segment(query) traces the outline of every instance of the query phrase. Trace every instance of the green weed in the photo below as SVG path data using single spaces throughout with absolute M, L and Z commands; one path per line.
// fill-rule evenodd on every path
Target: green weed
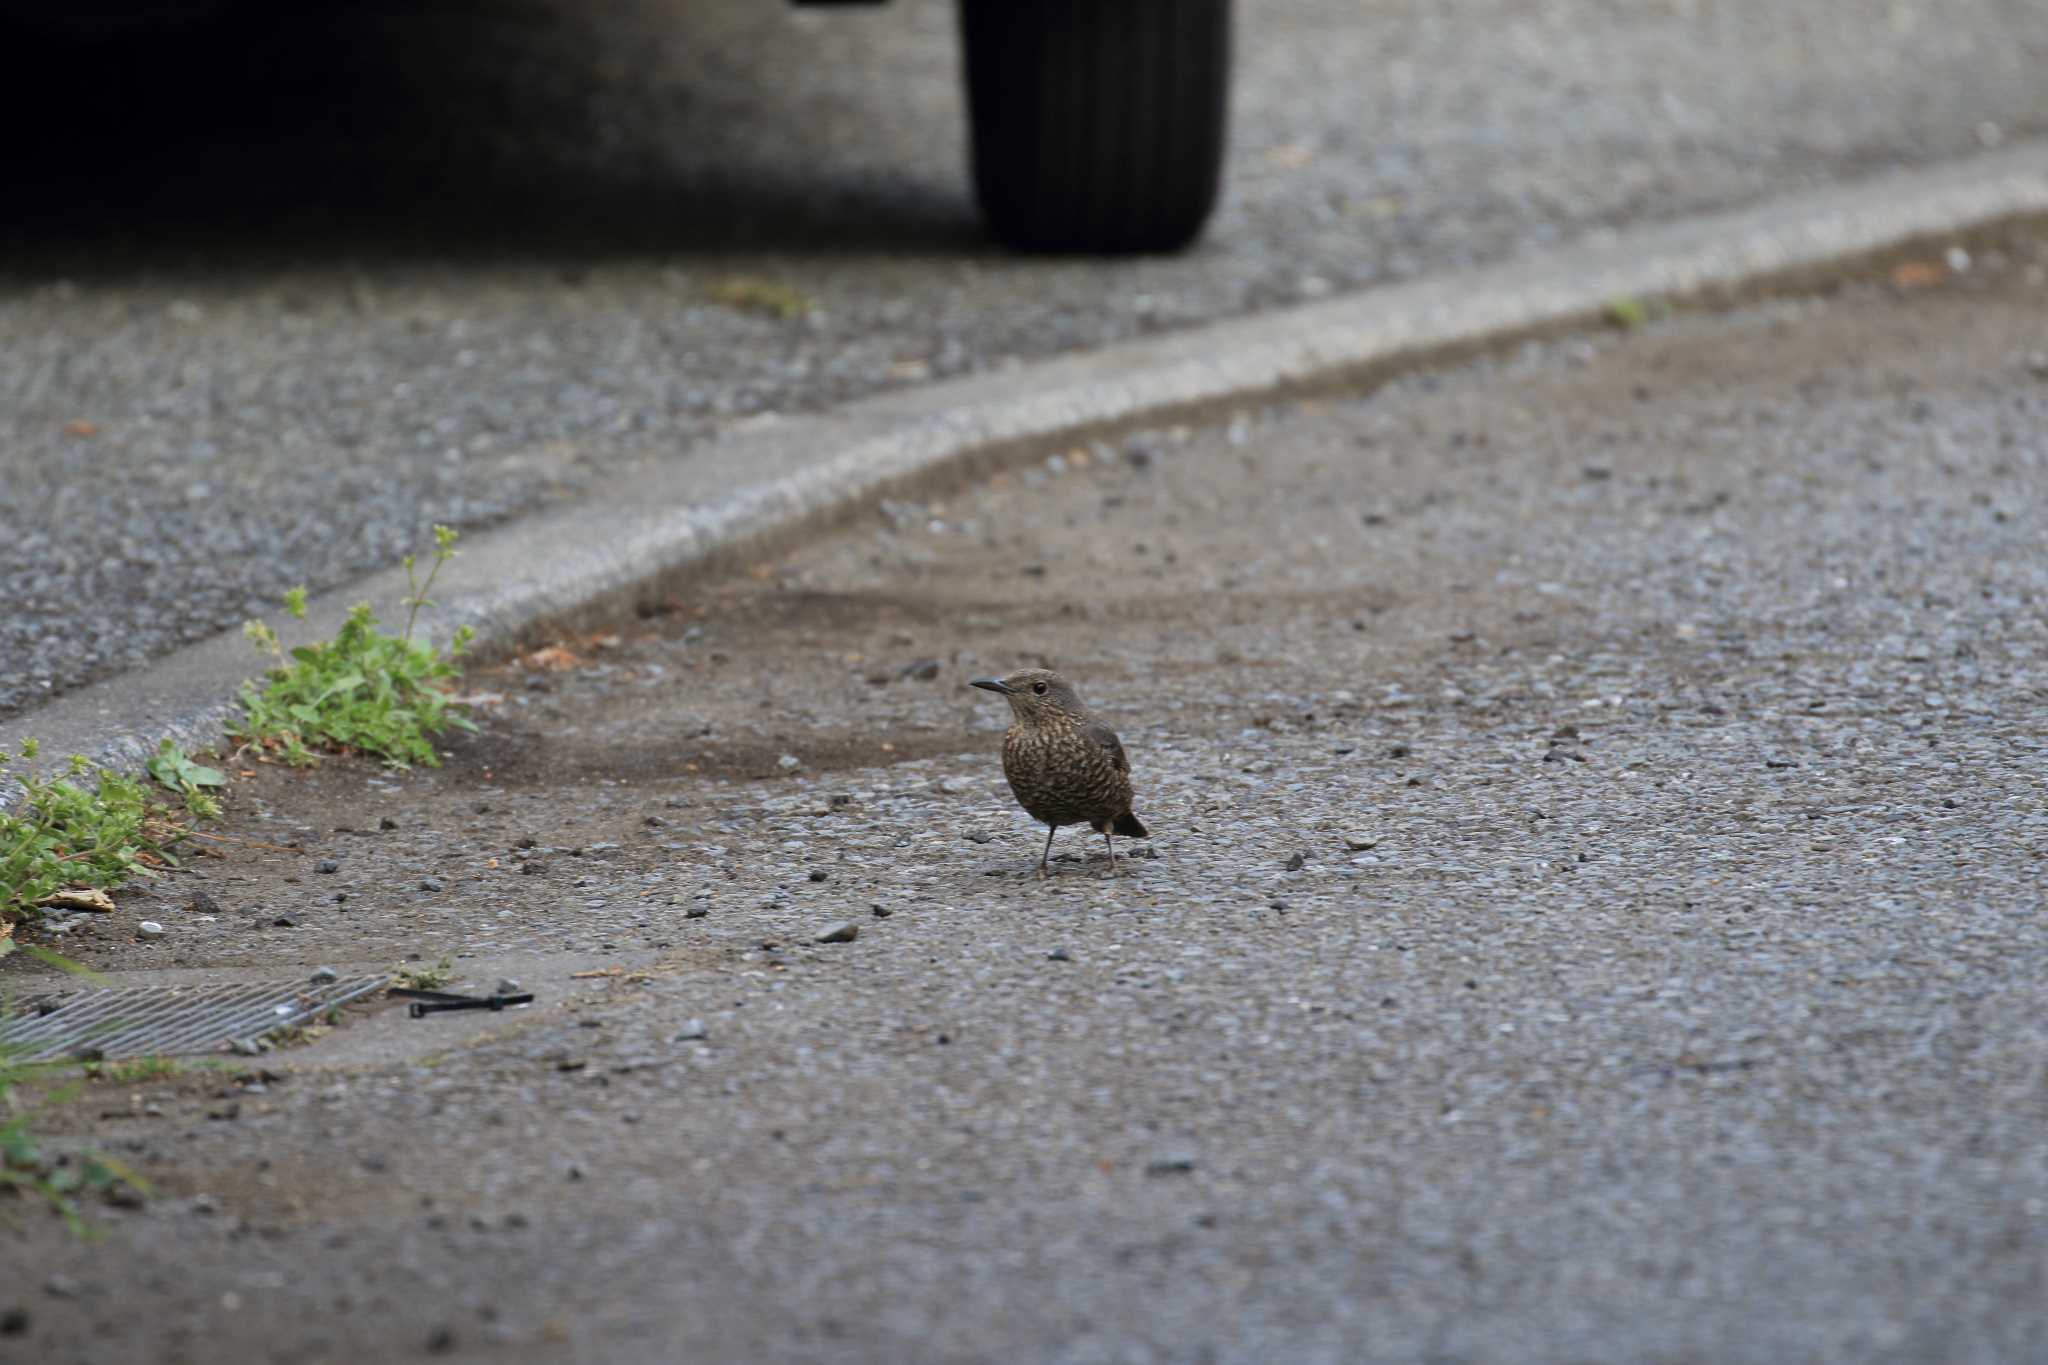
M 219 801 L 207 790 L 225 787 L 225 775 L 218 769 L 202 765 L 191 759 L 173 739 L 167 738 L 160 742 L 158 752 L 146 764 L 147 771 L 160 784 L 182 796 L 187 809 L 196 819 L 214 819 L 220 814 Z
M 153 1056 L 112 1063 L 99 1063 L 88 1069 L 94 1079 L 113 1085 L 131 1085 L 176 1076 L 182 1068 L 176 1058 Z
M 755 312 L 787 321 L 802 318 L 811 311 L 811 302 L 803 292 L 792 286 L 757 277 L 733 276 L 712 283 L 706 292 L 714 302 L 739 311 Z
M 1668 300 L 1654 299 L 1645 300 L 1627 296 L 1610 300 L 1602 310 L 1603 320 L 1611 326 L 1624 330 L 1632 330 L 1671 317 L 1672 309 Z
M 453 976 L 452 961 L 443 955 L 433 967 L 406 967 L 401 964 L 394 967 L 394 985 L 402 988 L 420 990 L 439 990 L 450 982 Z
M 1626 329 L 1643 326 L 1649 319 L 1648 310 L 1641 301 L 1631 297 L 1622 297 L 1610 301 L 1603 310 L 1604 319 L 1612 325 Z
M 10 1188 L 42 1196 L 76 1234 L 85 1231 L 79 1212 L 79 1198 L 90 1195 L 146 1197 L 151 1191 L 147 1181 L 126 1164 L 104 1153 L 90 1152 L 58 1155 L 48 1152 L 29 1125 L 33 1114 L 20 1106 L 13 1092 L 17 1083 L 29 1078 L 38 1068 L 0 1060 L 0 1189 Z M 77 1082 L 44 1096 L 45 1105 L 63 1104 L 78 1092 Z
M 34 1114 L 17 1091 L 24 1082 L 63 1070 L 64 1063 L 27 1063 L 0 1047 L 0 1187 L 42 1197 L 77 1235 L 85 1232 L 78 1205 L 80 1196 L 95 1194 L 112 1197 L 148 1197 L 149 1183 L 123 1163 L 101 1153 L 56 1154 L 49 1153 L 29 1125 Z M 30 948 L 35 955 L 73 974 L 92 977 L 85 969 L 47 950 Z M 42 1096 L 44 1106 L 65 1103 L 79 1091 L 78 1081 Z M 0 1002 L 0 1014 L 6 1013 L 5 1002 Z M 0 950 L 11 942 L 0 939 Z
M 317 749 L 368 753 L 397 768 L 440 765 L 430 737 L 451 726 L 474 730 L 475 726 L 438 684 L 460 675 L 456 662 L 474 637 L 470 627 L 460 627 L 445 651 L 412 637 L 420 610 L 434 603 L 426 596 L 444 564 L 454 556 L 455 530 L 436 525 L 434 561 L 423 582 L 417 577 L 415 556 L 403 559 L 409 586 L 407 621 L 402 635 L 384 634 L 367 604 L 353 608 L 333 641 L 296 648 L 286 657 L 275 631 L 262 621 L 248 621 L 243 632 L 278 660 L 261 687 L 245 682 L 240 696 L 245 715 L 231 730 L 243 740 L 280 751 L 287 762 L 300 765 L 312 763 Z M 286 611 L 299 620 L 306 616 L 305 590 L 298 587 L 285 595 Z
M 0 811 L 0 921 L 39 917 L 38 903 L 66 887 L 111 888 L 137 875 L 156 875 L 156 864 L 175 864 L 167 849 L 185 834 L 164 817 L 163 807 L 152 807 L 140 782 L 106 770 L 94 770 L 82 756 L 73 755 L 62 776 L 51 779 L 20 772 L 10 774 L 24 792 L 12 811 Z M 35 760 L 39 748 L 32 741 L 22 746 L 17 757 L 23 762 Z M 0 775 L 8 768 L 9 756 L 0 751 Z M 0 956 L 12 941 L 0 939 Z

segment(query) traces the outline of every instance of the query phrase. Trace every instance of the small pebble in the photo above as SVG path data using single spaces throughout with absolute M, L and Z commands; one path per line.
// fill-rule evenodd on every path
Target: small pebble
M 793 754 L 784 754 L 777 759 L 777 766 L 785 772 L 794 772 L 803 766 L 802 760 Z
M 334 874 L 339 872 L 339 862 L 335 859 L 323 859 L 316 865 L 316 872 L 320 874 Z
M 1056 947 L 1047 954 L 1048 961 L 1067 962 L 1072 960 L 1069 951 L 1063 947 Z
M 419 887 L 423 892 L 438 892 L 444 890 L 444 882 L 439 877 L 429 876 L 421 880 Z
M 851 921 L 842 921 L 827 927 L 816 935 L 815 942 L 828 944 L 853 942 L 858 936 L 859 927 Z
M 323 965 L 316 968 L 310 975 L 309 980 L 314 983 L 319 984 L 331 983 L 340 979 L 338 970 L 330 966 Z
M 497 995 L 511 995 L 523 993 L 523 986 L 518 980 L 508 977 L 499 979 L 494 990 Z
M 383 831 L 392 831 L 399 828 L 398 822 L 391 817 L 387 816 L 379 819 L 378 828 Z
M 828 871 L 823 869 L 812 869 L 809 874 L 809 880 L 814 883 L 821 883 L 829 880 L 830 875 Z
M 1298 851 L 1289 857 L 1284 865 L 1286 871 L 1299 871 L 1305 866 L 1305 855 Z
M 701 903 L 693 903 L 685 910 L 686 918 L 694 919 L 708 916 L 709 907 Z
M 1343 838 L 1348 850 L 1354 852 L 1365 852 L 1375 848 L 1380 840 L 1375 836 L 1360 834 L 1346 834 Z
M 153 921 L 141 921 L 137 927 L 137 931 L 140 936 L 147 938 L 152 938 L 160 936 L 165 932 L 164 928 L 160 923 Z
M 706 1027 L 702 1019 L 696 1018 L 691 1018 L 679 1029 L 674 1038 L 676 1042 L 703 1040 L 708 1036 Z
M 880 903 L 874 903 L 871 907 L 871 911 L 874 917 L 879 919 L 891 917 L 895 912 L 892 908 Z
M 281 914 L 274 917 L 270 922 L 275 927 L 296 927 L 297 922 L 290 914 Z

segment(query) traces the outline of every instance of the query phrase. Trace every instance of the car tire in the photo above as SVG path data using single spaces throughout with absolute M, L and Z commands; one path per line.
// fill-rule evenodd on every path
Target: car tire
M 1042 251 L 1116 253 L 1175 251 L 1197 237 L 1215 205 L 1224 153 L 1231 40 L 1231 0 L 958 0 L 970 118 L 974 183 L 983 215 L 996 238 L 1019 249 Z

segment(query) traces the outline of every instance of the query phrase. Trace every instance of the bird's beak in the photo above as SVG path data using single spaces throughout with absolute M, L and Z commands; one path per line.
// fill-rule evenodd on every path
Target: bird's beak
M 1000 679 L 979 679 L 971 681 L 970 686 L 1007 695 L 1011 694 L 1014 689 Z

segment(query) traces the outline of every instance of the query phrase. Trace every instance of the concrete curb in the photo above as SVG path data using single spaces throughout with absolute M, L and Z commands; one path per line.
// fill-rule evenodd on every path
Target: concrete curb
M 822 415 L 773 421 L 717 440 L 572 508 L 532 517 L 467 541 L 441 581 L 430 623 L 437 637 L 469 623 L 486 653 L 499 653 L 541 632 L 657 599 L 685 576 L 765 553 L 885 496 L 983 471 L 1007 458 L 1132 427 L 1197 417 L 1286 395 L 1359 386 L 1397 370 L 1598 321 L 1616 299 L 1674 306 L 1726 303 L 1752 293 L 1816 287 L 1884 257 L 1998 232 L 2048 215 L 2048 145 L 2027 145 L 1959 162 L 1811 192 L 1740 210 L 1595 236 L 1554 252 L 942 383 L 866 398 Z M 218 742 L 238 687 L 263 661 L 232 634 L 180 650 L 140 670 L 79 690 L 0 727 L 0 746 L 40 736 L 46 757 L 80 753 L 104 765 L 134 769 L 166 735 L 194 747 Z M 287 643 L 330 637 L 351 604 L 368 600 L 387 622 L 402 617 L 403 577 L 393 571 L 321 595 Z

